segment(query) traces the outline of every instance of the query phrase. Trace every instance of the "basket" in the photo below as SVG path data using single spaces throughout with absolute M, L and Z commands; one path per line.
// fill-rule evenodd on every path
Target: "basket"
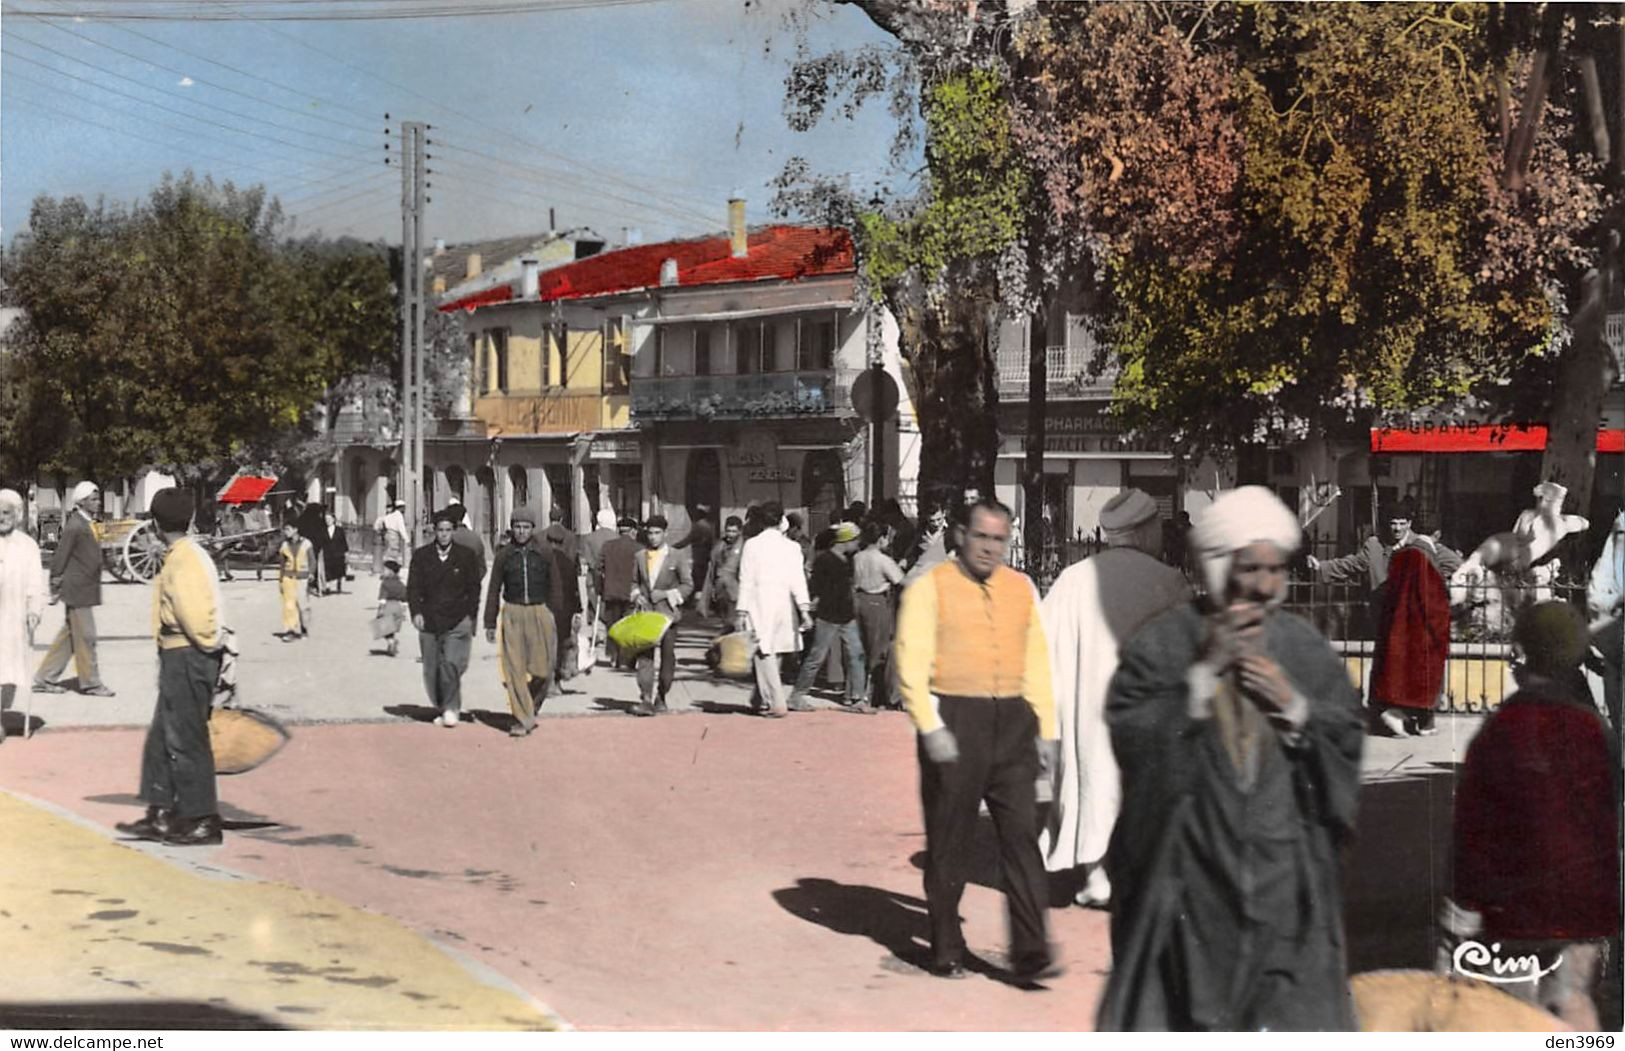
M 209 724 L 210 745 L 214 754 L 216 774 L 232 774 L 250 771 L 272 758 L 288 741 L 289 733 L 276 719 L 260 711 L 243 708 L 216 708 L 210 713 Z
M 752 657 L 756 647 L 754 635 L 747 632 L 736 632 L 716 638 L 710 645 L 708 657 L 709 662 L 718 676 L 734 679 L 751 679 L 753 675 Z

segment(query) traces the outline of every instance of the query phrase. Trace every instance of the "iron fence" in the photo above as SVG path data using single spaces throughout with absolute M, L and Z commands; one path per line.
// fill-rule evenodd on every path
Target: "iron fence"
M 1519 613 L 1537 601 L 1564 600 L 1585 612 L 1585 586 L 1571 579 L 1539 583 L 1527 580 L 1451 587 L 1451 633 L 1443 689 L 1435 707 L 1441 712 L 1486 712 L 1494 709 L 1515 690 L 1512 630 Z M 1290 584 L 1285 609 L 1305 617 L 1344 659 L 1351 679 L 1365 697 L 1374 665 L 1380 600 L 1362 584 L 1332 584 L 1308 578 L 1306 566 L 1299 566 Z M 1044 593 L 1067 566 L 1099 551 L 1105 545 L 1092 537 L 1043 545 L 1038 561 L 1029 568 L 1025 551 L 1011 550 L 1011 565 L 1028 573 Z M 1200 589 L 1200 580 L 1187 567 L 1186 574 L 1194 589 Z

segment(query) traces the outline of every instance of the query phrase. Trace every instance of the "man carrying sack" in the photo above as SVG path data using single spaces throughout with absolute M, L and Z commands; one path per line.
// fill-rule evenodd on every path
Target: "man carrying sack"
M 144 819 L 114 826 L 124 834 L 177 846 L 219 845 L 223 840 L 215 781 L 216 769 L 207 725 L 221 666 L 222 623 L 217 569 L 207 552 L 186 534 L 194 511 L 191 491 L 170 488 L 153 495 L 152 514 L 167 551 L 153 588 L 152 623 L 159 656 L 158 700 L 143 751 L 139 796 L 149 805 Z

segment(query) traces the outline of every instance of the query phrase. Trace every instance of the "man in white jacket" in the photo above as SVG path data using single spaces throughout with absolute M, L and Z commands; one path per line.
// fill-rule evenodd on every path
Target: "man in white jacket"
M 767 527 L 746 542 L 740 560 L 740 589 L 736 619 L 738 630 L 753 632 L 755 639 L 756 706 L 763 716 L 778 718 L 787 714 L 788 691 L 780 672 L 780 655 L 801 651 L 801 634 L 811 628 L 810 600 L 800 546 L 785 534 L 788 527 L 781 504 L 769 501 L 759 510 Z

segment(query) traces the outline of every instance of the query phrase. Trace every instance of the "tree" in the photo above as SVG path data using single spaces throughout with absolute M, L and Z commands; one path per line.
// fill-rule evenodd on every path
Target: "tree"
M 841 98 L 847 117 L 871 97 L 889 93 L 893 111 L 902 121 L 893 160 L 904 158 L 923 137 L 926 167 L 924 184 L 916 195 L 862 203 L 848 186 L 814 173 L 803 159 L 792 159 L 780 178 L 776 209 L 814 215 L 853 229 L 862 280 L 873 300 L 885 303 L 899 322 L 903 357 L 922 436 L 921 499 L 943 500 L 972 488 L 991 496 L 998 443 L 996 374 L 989 325 L 1010 269 L 1021 269 L 1020 246 L 1031 188 L 1010 130 L 1006 71 L 999 58 L 996 25 L 976 17 L 974 4 L 919 5 L 871 0 L 860 5 L 876 23 L 898 38 L 901 47 L 817 56 L 802 55 L 786 82 L 790 126 L 805 131 Z
M 355 242 L 287 241 L 280 238 L 281 210 L 259 189 L 241 190 L 188 176 L 166 179 L 132 210 L 41 197 L 4 261 L 4 278 L 23 316 L 10 340 L 13 362 L 41 403 L 57 407 L 64 430 L 46 465 L 96 478 L 128 474 L 147 463 L 174 469 L 193 481 L 227 461 L 268 459 L 312 434 L 311 408 L 343 378 L 388 360 L 394 348 L 392 280 L 384 250 Z

